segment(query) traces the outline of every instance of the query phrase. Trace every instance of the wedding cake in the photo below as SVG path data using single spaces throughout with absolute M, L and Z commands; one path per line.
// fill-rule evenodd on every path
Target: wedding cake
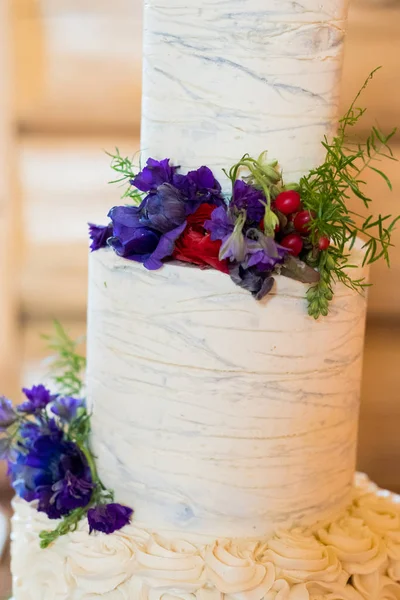
M 65 487 L 40 479 L 52 492 L 27 495 L 27 478 L 21 493 L 21 460 L 26 470 L 43 468 L 36 437 L 22 459 L 8 458 L 19 498 L 14 501 L 12 561 L 15 600 L 173 600 L 400 599 L 400 500 L 355 473 L 359 400 L 367 297 L 339 275 L 332 288 L 321 263 L 311 268 L 339 239 L 322 236 L 323 219 L 317 210 L 307 210 L 307 188 L 284 187 L 283 181 L 298 182 L 325 160 L 327 141 L 335 137 L 347 0 L 145 0 L 142 141 L 142 170 L 132 181 L 142 194 L 140 207 L 116 207 L 110 211 L 111 224 L 94 232 L 90 257 L 86 389 L 91 425 L 90 443 L 97 470 L 85 454 L 92 476 L 79 486 L 73 472 L 70 446 L 51 454 L 55 470 L 69 456 Z M 71 527 L 70 514 L 61 509 L 61 498 L 68 498 L 70 510 L 81 510 L 77 497 L 92 494 L 95 473 L 114 494 L 119 512 L 81 513 Z M 71 398 L 56 398 L 37 388 L 26 391 L 25 415 L 54 402 L 53 412 L 61 421 L 71 409 Z M 354 237 L 346 254 L 353 282 L 367 281 L 366 246 Z M 201 259 L 189 260 L 189 245 L 199 233 L 198 210 L 207 212 L 198 244 L 210 244 Z M 221 203 L 231 192 L 232 181 L 245 200 L 229 215 Z M 39 534 L 59 524 L 58 534 L 39 548 Z M 260 228 L 246 224 L 254 207 L 263 209 Z M 310 230 L 298 225 L 299 214 L 308 213 Z M 238 167 L 248 168 L 246 177 L 237 184 Z M 246 198 L 264 192 L 258 206 Z M 266 163 L 263 150 L 280 160 Z M 46 423 L 48 440 L 57 425 Z M 212 244 L 218 244 L 219 256 L 211 256 Z M 174 237 L 165 222 L 174 219 Z M 103 522 L 112 514 L 117 527 Z M 235 178 L 226 169 L 236 163 Z M 139 243 L 154 245 L 140 252 Z M 187 211 L 179 222 L 182 202 Z M 321 287 L 309 294 L 310 283 Z M 156 268 L 165 257 L 170 258 L 162 268 Z

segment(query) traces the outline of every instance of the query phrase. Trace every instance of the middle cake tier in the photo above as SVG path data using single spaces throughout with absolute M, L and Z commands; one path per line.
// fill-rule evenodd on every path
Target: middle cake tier
M 93 447 L 104 484 L 115 490 L 116 500 L 134 508 L 136 524 L 167 535 L 185 535 L 185 539 L 264 536 L 281 527 L 299 523 L 304 525 L 333 516 L 347 505 L 354 473 L 366 298 L 341 285 L 337 287 L 328 317 L 315 321 L 307 315 L 304 285 L 279 275 L 271 296 L 259 303 L 246 291 L 239 288 L 223 273 L 170 263 L 156 272 L 146 271 L 141 264 L 122 259 L 106 248 L 90 255 L 88 346 L 88 401 L 93 410 Z M 354 249 L 351 263 L 361 265 L 362 254 Z M 352 271 L 353 278 L 363 276 L 363 268 Z

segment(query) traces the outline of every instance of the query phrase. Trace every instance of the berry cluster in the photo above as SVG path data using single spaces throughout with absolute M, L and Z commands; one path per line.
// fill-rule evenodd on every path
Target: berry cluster
M 279 244 L 288 250 L 293 256 L 297 257 L 306 252 L 313 251 L 323 251 L 327 250 L 330 244 L 330 239 L 324 236 L 319 237 L 316 244 L 312 244 L 310 222 L 316 216 L 312 212 L 303 209 L 300 193 L 294 190 L 289 190 L 279 193 L 272 205 L 272 209 L 277 215 L 279 220 L 279 224 L 276 229 L 276 238 Z

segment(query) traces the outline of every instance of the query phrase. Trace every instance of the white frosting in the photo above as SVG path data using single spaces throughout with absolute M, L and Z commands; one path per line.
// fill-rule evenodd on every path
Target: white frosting
M 383 538 L 387 551 L 389 562 L 388 572 L 393 579 L 400 580 L 400 497 L 387 493 L 370 493 L 358 498 L 353 505 L 352 512 L 364 520 L 372 531 Z
M 135 509 L 136 523 L 162 534 L 184 536 L 187 540 L 262 536 L 293 523 L 306 525 L 336 514 L 349 502 L 355 463 L 358 412 L 366 298 L 339 285 L 328 317 L 316 321 L 307 315 L 305 292 L 308 286 L 280 276 L 270 297 L 259 303 L 222 273 L 170 263 L 155 273 L 147 271 L 140 264 L 119 258 L 110 250 L 100 250 L 90 255 L 87 392 L 92 411 L 93 446 L 101 476 L 107 486 L 115 490 L 117 500 Z M 360 263 L 362 254 L 356 249 L 351 262 Z M 357 277 L 366 273 L 360 268 L 351 274 Z
M 270 539 L 219 539 L 207 544 L 193 543 L 177 538 L 164 538 L 132 525 L 110 535 L 89 533 L 86 520 L 79 524 L 78 530 L 59 539 L 46 550 L 39 550 L 39 531 L 55 527 L 58 523 L 37 512 L 36 507 L 18 499 L 14 503 L 12 546 L 12 564 L 14 580 L 14 600 L 149 600 L 323 600 L 400 600 L 400 574 L 387 559 L 391 551 L 386 529 L 373 533 L 361 516 L 351 516 L 360 509 L 357 499 L 334 521 L 308 529 L 293 528 L 276 532 Z M 379 509 L 380 519 L 391 521 L 393 510 L 397 510 L 399 499 L 389 494 Z M 400 536 L 400 526 L 393 523 L 389 533 Z M 378 491 L 373 496 L 378 503 L 380 499 Z M 372 495 L 368 504 L 374 504 Z
M 279 531 L 269 540 L 265 554 L 265 560 L 271 560 L 276 566 L 277 575 L 290 583 L 294 584 L 311 581 L 318 582 L 334 582 L 338 580 L 342 571 L 341 565 L 336 555 L 329 546 L 325 546 L 309 531 L 298 528 L 287 531 Z
M 275 569 L 271 562 L 262 562 L 259 544 L 237 540 L 218 541 L 207 549 L 205 556 L 207 578 L 214 584 L 217 589 L 232 598 L 238 600 L 257 600 L 265 595 L 271 588 L 275 580 Z
M 277 158 L 283 167 L 286 181 L 295 180 L 322 161 L 324 151 L 321 142 L 325 134 L 329 137 L 336 127 L 345 23 L 348 0 L 231 0 L 227 1 L 215 0 L 144 0 L 144 68 L 143 79 L 142 148 L 144 155 L 159 158 L 169 157 L 186 169 L 208 164 L 227 191 L 229 183 L 221 168 L 229 168 L 247 152 L 255 156 L 268 149 L 271 157 Z
M 371 530 L 362 519 L 345 515 L 343 518 L 320 530 L 318 534 L 320 540 L 332 549 L 342 563 L 343 567 L 348 574 L 359 574 L 370 573 L 371 571 L 378 570 L 384 565 L 387 559 L 387 552 L 386 545 L 382 538 Z

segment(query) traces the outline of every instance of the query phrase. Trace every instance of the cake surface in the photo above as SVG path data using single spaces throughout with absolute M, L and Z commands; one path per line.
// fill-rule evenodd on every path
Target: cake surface
M 338 285 L 329 317 L 319 322 L 307 315 L 302 283 L 278 276 L 276 286 L 264 302 L 256 302 L 245 290 L 241 290 L 223 273 L 170 264 L 155 272 L 146 271 L 140 264 L 119 258 L 109 248 L 91 254 L 89 284 L 87 395 L 92 411 L 92 442 L 101 478 L 120 501 L 135 509 L 135 520 L 148 529 L 175 536 L 184 533 L 187 538 L 252 537 L 271 535 L 276 528 L 294 523 L 307 525 L 338 513 L 348 503 L 354 475 L 366 297 Z M 354 249 L 352 260 L 361 269 L 362 252 Z
M 297 3 L 290 0 L 213 0 L 201 3 L 197 0 L 146 0 L 144 4 L 144 64 L 141 145 L 143 157 L 169 157 L 187 171 L 205 163 L 211 168 L 225 191 L 229 191 L 230 184 L 223 171 L 248 152 L 255 156 L 268 149 L 271 157 L 279 159 L 287 182 L 296 180 L 323 161 L 324 151 L 321 142 L 325 135 L 331 137 L 337 126 L 341 71 L 348 0 L 303 0 Z

